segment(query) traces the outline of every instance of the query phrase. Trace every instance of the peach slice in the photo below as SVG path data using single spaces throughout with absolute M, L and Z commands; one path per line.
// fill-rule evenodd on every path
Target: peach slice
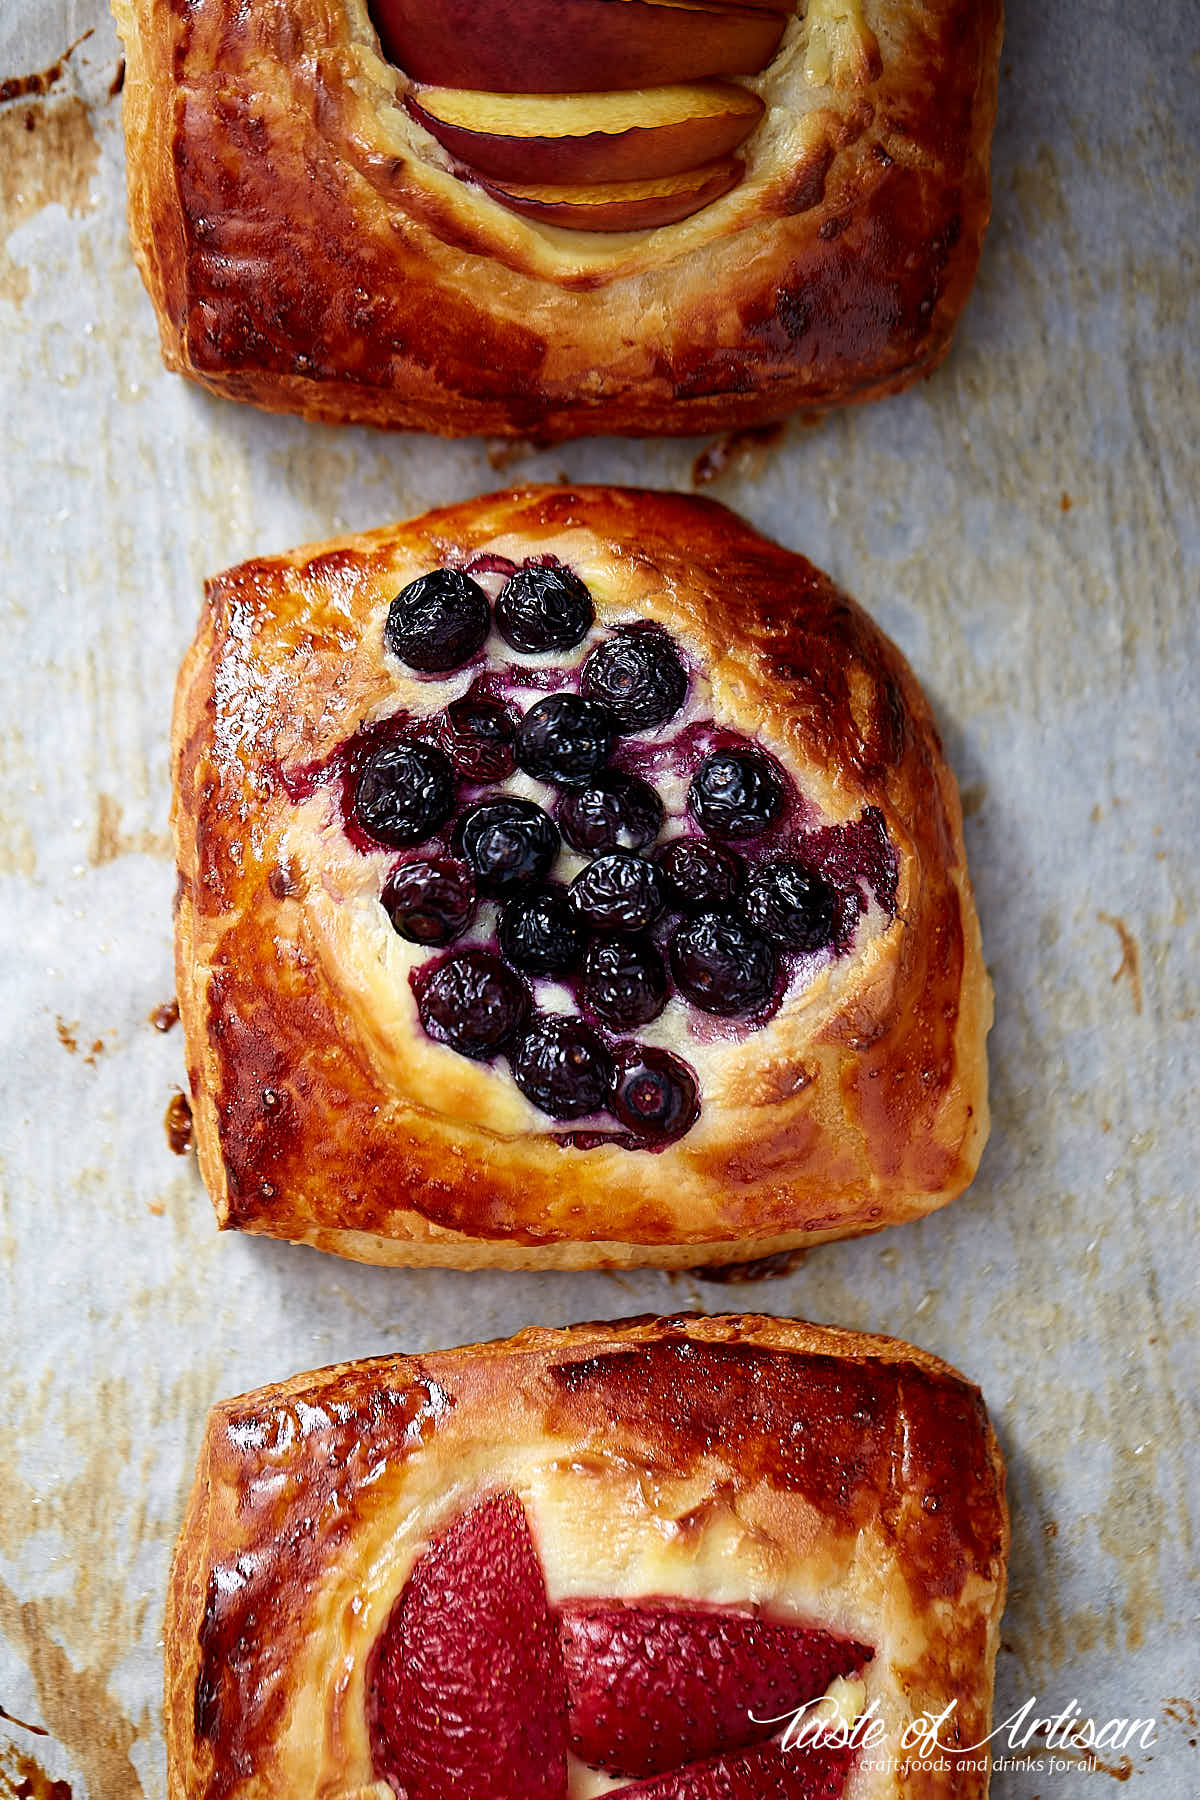
M 730 191 L 742 176 L 743 165 L 735 159 L 652 180 L 583 185 L 502 184 L 481 178 L 482 187 L 503 205 L 542 224 L 587 231 L 614 232 L 651 229 L 679 222 Z
M 629 182 L 672 175 L 723 159 L 747 138 L 766 109 L 757 95 L 733 83 L 713 82 L 598 94 L 502 95 L 459 89 L 427 88 L 409 98 L 409 111 L 451 153 L 481 175 L 518 182 L 545 183 Z
M 373 0 L 373 15 L 386 55 L 418 83 L 505 93 L 562 93 L 646 87 L 697 81 L 709 76 L 757 73 L 772 60 L 787 22 L 781 13 L 695 0 L 488 0 Z

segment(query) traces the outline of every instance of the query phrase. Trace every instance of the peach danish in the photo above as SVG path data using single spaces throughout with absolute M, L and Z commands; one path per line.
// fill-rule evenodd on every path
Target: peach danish
M 972 282 L 989 213 L 989 161 L 1001 27 L 1001 0 L 489 0 L 189 0 L 113 0 L 126 48 L 125 118 L 133 247 L 157 312 L 167 364 L 229 397 L 320 418 L 460 435 L 482 433 L 554 440 L 598 432 L 689 433 L 743 426 L 897 391 L 942 359 Z
M 987 1131 L 985 1039 L 992 1009 L 963 851 L 958 797 L 924 699 L 897 650 L 819 571 L 706 501 L 629 490 L 537 488 L 475 500 L 371 535 L 247 564 L 218 578 L 179 684 L 174 737 L 179 874 L 178 975 L 200 1162 L 222 1224 L 294 1239 L 367 1260 L 531 1267 L 726 1261 L 880 1228 L 948 1202 L 972 1179 Z

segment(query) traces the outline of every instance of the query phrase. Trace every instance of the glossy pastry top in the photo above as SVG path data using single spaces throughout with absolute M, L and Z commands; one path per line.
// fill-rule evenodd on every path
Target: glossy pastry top
M 551 1606 L 698 1606 L 807 1627 L 860 1647 L 851 1712 L 874 1705 L 894 1750 L 905 1722 L 956 1699 L 955 1724 L 964 1745 L 985 1737 L 1007 1548 L 1002 1466 L 978 1393 L 945 1366 L 902 1344 L 773 1320 L 679 1318 L 526 1333 L 509 1343 L 421 1358 L 384 1358 L 308 1376 L 225 1405 L 213 1412 L 175 1565 L 167 1621 L 169 1743 L 173 1800 L 261 1793 L 359 1793 L 371 1784 L 372 1655 L 423 1551 L 488 1495 L 510 1494 L 527 1519 Z M 847 1795 L 982 1795 L 983 1775 L 908 1776 L 901 1759 L 884 1776 L 856 1768 Z M 595 1792 L 584 1769 L 572 1765 L 571 1796 Z
M 117 0 L 129 61 L 125 97 L 134 241 L 161 319 L 167 360 L 231 395 L 310 414 L 460 434 L 475 431 L 566 437 L 602 430 L 689 432 L 780 417 L 798 404 L 817 407 L 894 390 L 940 361 L 974 275 L 989 206 L 987 171 L 1000 34 L 1000 0 L 814 0 L 788 13 L 735 6 L 709 14 L 623 0 L 621 14 L 595 0 L 571 0 L 616 33 L 637 13 L 694 33 L 707 18 L 784 32 L 777 54 L 740 86 L 763 111 L 735 154 L 708 163 L 698 211 L 652 229 L 584 231 L 545 221 L 572 216 L 525 184 L 527 217 L 510 209 L 427 126 L 438 94 L 387 59 L 364 0 L 290 0 L 282 6 L 203 0 L 181 7 Z M 439 0 L 446 35 L 509 54 L 513 89 L 531 85 L 520 42 L 566 30 L 562 0 L 511 0 L 484 13 Z M 500 85 L 467 65 L 450 83 Z M 391 0 L 376 10 L 389 44 L 388 16 L 406 8 Z M 596 42 L 581 19 L 576 40 Z
M 552 1246 L 592 1261 L 614 1243 L 719 1256 L 720 1246 L 868 1230 L 950 1199 L 970 1178 L 987 1129 L 983 1042 L 991 1010 L 962 852 L 957 798 L 924 702 L 898 652 L 819 572 L 707 502 L 623 491 L 534 489 L 471 503 L 343 545 L 245 565 L 211 584 L 209 609 L 181 678 L 175 732 L 181 886 L 179 975 L 202 1165 L 223 1220 L 387 1259 L 385 1240 L 446 1244 L 446 1232 L 503 1246 Z M 609 651 L 630 641 L 669 647 L 671 717 L 662 727 L 619 721 L 616 749 L 653 782 L 665 843 L 703 823 L 722 858 L 769 876 L 779 868 L 769 846 L 800 846 L 819 904 L 814 949 L 770 951 L 756 930 L 737 939 L 729 968 L 744 982 L 746 945 L 766 958 L 769 986 L 725 1001 L 704 995 L 712 947 L 681 926 L 664 956 L 625 913 L 609 943 L 641 942 L 667 982 L 630 1024 L 601 1012 L 617 1060 L 638 1043 L 683 1062 L 699 1087 L 696 1122 L 654 1142 L 616 1126 L 603 1101 L 559 1107 L 523 1062 L 520 1009 L 575 1013 L 578 990 L 532 976 L 517 983 L 519 1008 L 492 1045 L 460 1042 L 437 1011 L 438 987 L 480 952 L 493 967 L 497 902 L 503 948 L 511 909 L 484 884 L 469 934 L 443 952 L 391 928 L 412 833 L 363 806 L 364 782 L 396 732 L 437 730 L 413 741 L 434 811 L 418 828 L 453 868 L 476 855 L 470 827 L 480 799 L 515 797 L 556 846 L 566 807 L 591 791 L 555 765 L 558 792 L 527 773 L 548 747 L 529 727 L 547 703 L 581 709 L 574 691 L 612 693 Z M 414 673 L 385 644 L 395 596 L 430 571 L 520 568 L 553 569 L 586 588 L 596 621 L 573 650 L 549 656 L 490 645 L 450 675 Z M 525 712 L 513 777 L 442 792 L 448 701 L 482 691 Z M 665 928 L 661 846 L 593 861 L 565 849 L 547 873 L 572 884 L 566 912 L 610 919 L 577 893 L 617 865 L 651 882 L 652 932 Z M 760 839 L 726 838 L 728 788 L 704 784 L 729 747 L 766 782 L 774 823 Z M 763 934 L 779 942 L 769 881 Z M 586 1017 L 596 993 L 589 961 L 582 988 Z

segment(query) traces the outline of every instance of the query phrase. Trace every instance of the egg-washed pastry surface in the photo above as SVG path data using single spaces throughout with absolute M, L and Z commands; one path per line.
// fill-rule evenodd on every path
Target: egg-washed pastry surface
M 939 1800 L 978 1800 L 988 1789 L 986 1740 L 1009 1539 L 1002 1462 L 979 1392 L 943 1363 L 901 1342 L 759 1317 L 642 1319 L 525 1333 L 509 1341 L 420 1357 L 389 1357 L 328 1369 L 221 1404 L 211 1413 L 173 1566 L 164 1632 L 170 1800 L 240 1800 L 258 1794 L 421 1800 L 577 1800 L 617 1790 L 635 1800 Z M 918 1725 L 938 1718 L 938 1750 Z
M 538 488 L 486 497 L 363 537 L 250 563 L 217 578 L 178 687 L 174 735 L 178 861 L 178 976 L 200 1163 L 222 1223 L 307 1242 L 365 1260 L 521 1267 L 725 1261 L 880 1228 L 946 1203 L 971 1180 L 987 1131 L 985 1039 L 992 1008 L 964 858 L 958 797 L 924 699 L 896 648 L 819 571 L 710 502 L 632 490 Z
M 310 416 L 461 435 L 479 432 L 556 439 L 601 432 L 687 433 L 741 426 L 896 391 L 940 361 L 973 279 L 989 211 L 989 165 L 1001 28 L 1001 0 L 496 0 L 486 8 L 463 0 L 224 0 L 114 0 L 127 55 L 124 99 L 133 246 L 157 312 L 166 362 L 224 395 Z

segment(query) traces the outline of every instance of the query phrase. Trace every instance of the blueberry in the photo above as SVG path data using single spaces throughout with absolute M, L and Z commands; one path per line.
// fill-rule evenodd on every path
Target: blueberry
M 514 709 L 498 701 L 471 693 L 449 705 L 441 721 L 440 742 L 458 773 L 475 782 L 501 780 L 515 768 L 514 743 L 519 718 Z
M 635 1043 L 621 1045 L 616 1052 L 613 1086 L 609 1102 L 612 1112 L 623 1125 L 647 1137 L 664 1141 L 682 1136 L 694 1124 L 700 1110 L 698 1084 L 692 1071 L 681 1059 L 664 1050 Z
M 456 795 L 454 771 L 447 757 L 437 748 L 416 740 L 394 739 L 375 748 L 365 760 L 357 777 L 353 805 L 355 815 L 363 830 L 382 843 L 400 848 L 420 843 L 434 834 L 453 813 Z
M 529 1007 L 529 993 L 519 977 L 493 954 L 482 950 L 467 950 L 448 956 L 418 988 L 418 1012 L 427 1035 L 466 1057 L 487 1061 L 512 1040 L 523 1026 Z
M 586 786 L 602 769 L 610 753 L 615 733 L 611 714 L 598 703 L 569 692 L 548 695 L 529 709 L 518 728 L 515 750 L 517 763 L 525 772 L 541 780 L 564 786 Z
M 682 707 L 688 687 L 687 672 L 670 637 L 658 626 L 645 624 L 619 628 L 593 650 L 584 662 L 581 678 L 582 693 L 607 705 L 623 731 L 652 729 L 669 721 Z
M 746 1015 L 759 1009 L 770 999 L 776 983 L 776 956 L 768 941 L 731 913 L 707 912 L 684 922 L 672 938 L 669 949 L 671 969 L 679 989 L 692 1003 L 704 1011 L 724 1016 Z
M 587 950 L 582 987 L 582 995 L 586 1008 L 604 1024 L 617 1031 L 633 1029 L 658 1017 L 665 1005 L 667 989 L 665 966 L 660 952 L 647 936 L 613 936 L 595 939 Z
M 514 649 L 527 653 L 570 650 L 581 643 L 594 622 L 594 609 L 588 589 L 576 575 L 562 567 L 526 566 L 513 575 L 503 588 L 496 602 L 495 619 L 500 636 Z
M 618 849 L 639 850 L 654 840 L 661 826 L 664 809 L 658 794 L 643 779 L 619 771 L 604 774 L 588 786 L 566 793 L 556 809 L 556 816 L 566 842 L 578 851 L 595 856 Z
M 474 804 L 461 816 L 455 831 L 455 843 L 472 869 L 481 892 L 492 895 L 505 895 L 525 884 L 541 880 L 551 868 L 561 846 L 558 830 L 547 814 L 531 801 L 500 795 Z
M 463 863 L 448 857 L 426 857 L 404 863 L 392 873 L 383 891 L 382 902 L 397 932 L 406 939 L 419 944 L 440 946 L 451 943 L 465 931 L 474 917 L 476 902 L 475 883 L 468 868 Z
M 663 884 L 654 865 L 628 852 L 617 851 L 598 858 L 578 874 L 570 886 L 569 898 L 578 915 L 593 929 L 599 931 L 640 931 L 651 925 L 664 908 Z
M 726 908 L 738 891 L 745 877 L 745 868 L 740 858 L 727 848 L 700 838 L 679 837 L 668 843 L 657 857 L 657 865 L 664 880 L 669 902 L 687 913 Z
M 569 1119 L 604 1110 L 612 1081 L 614 1061 L 599 1035 L 578 1018 L 556 1015 L 535 1020 L 512 1054 L 512 1073 L 519 1088 L 539 1109 L 557 1119 Z
M 425 673 L 442 673 L 459 668 L 481 649 L 489 634 L 491 621 L 487 596 L 479 585 L 458 569 L 439 568 L 407 585 L 391 603 L 385 627 L 385 644 L 405 665 Z
M 839 922 L 839 901 L 834 889 L 820 876 L 805 868 L 793 857 L 781 857 L 760 863 L 751 871 L 741 903 L 744 915 L 755 929 L 790 949 L 814 951 L 833 941 Z
M 694 777 L 688 793 L 688 810 L 705 832 L 722 839 L 744 839 L 759 835 L 778 817 L 785 800 L 784 778 L 772 758 L 751 746 L 740 749 L 716 750 L 705 757 Z
M 560 976 L 569 973 L 579 961 L 585 942 L 585 932 L 569 905 L 563 887 L 550 885 L 515 897 L 507 902 L 500 916 L 498 934 L 501 951 L 511 964 L 529 975 Z

